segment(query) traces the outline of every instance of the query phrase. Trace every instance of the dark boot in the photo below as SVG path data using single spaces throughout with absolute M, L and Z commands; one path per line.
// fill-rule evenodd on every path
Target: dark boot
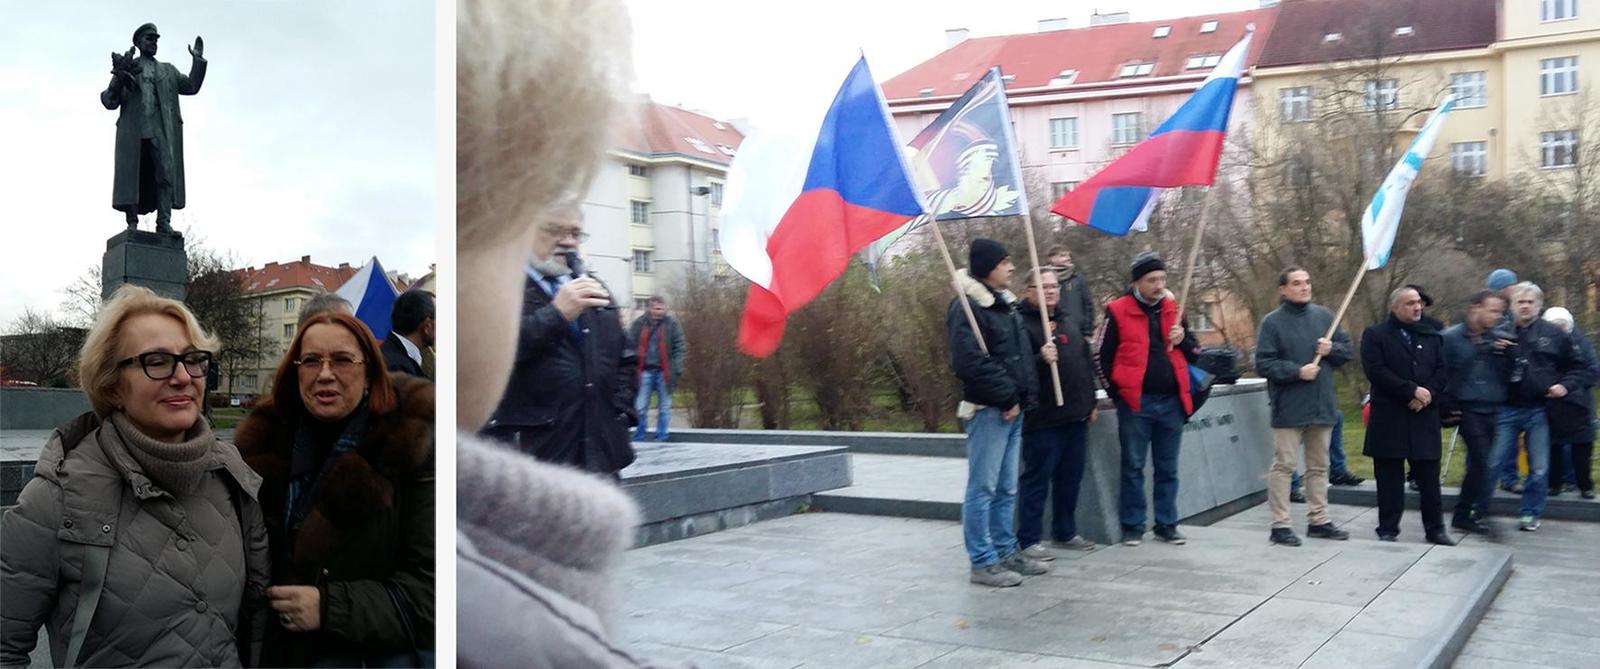
M 1325 524 L 1308 526 L 1307 535 L 1313 538 L 1321 538 L 1341 541 L 1348 540 L 1350 535 L 1347 531 L 1338 528 L 1330 522 Z
M 1272 528 L 1269 537 L 1270 541 L 1275 544 L 1292 547 L 1297 547 L 1302 545 L 1301 541 L 1290 528 Z

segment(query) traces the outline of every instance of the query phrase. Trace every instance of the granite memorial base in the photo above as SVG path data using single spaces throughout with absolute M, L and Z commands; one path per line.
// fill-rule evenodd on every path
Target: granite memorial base
M 182 235 L 173 233 L 159 233 L 136 230 L 126 230 L 107 240 L 102 267 L 102 299 L 109 299 L 121 285 L 130 284 L 144 286 L 163 296 L 181 300 L 185 297 L 187 281 L 187 258 Z
M 636 442 L 637 461 L 621 472 L 623 488 L 637 500 L 642 515 L 636 545 L 644 546 L 686 538 L 809 510 L 813 493 L 848 486 L 851 480 L 849 456 L 841 447 L 776 445 Z

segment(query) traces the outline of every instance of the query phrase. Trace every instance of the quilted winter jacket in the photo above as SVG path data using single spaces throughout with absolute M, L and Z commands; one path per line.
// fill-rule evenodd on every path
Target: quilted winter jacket
M 17 503 L 0 522 L 0 590 L 0 667 L 27 666 L 41 624 L 48 632 L 54 666 L 120 667 L 124 666 L 223 667 L 253 666 L 267 613 L 264 593 L 269 574 L 267 534 L 256 495 L 262 479 L 246 466 L 233 446 L 215 440 L 208 472 L 195 493 L 178 500 L 147 478 L 109 422 L 87 413 L 55 429 Z M 83 580 L 86 546 L 110 546 L 104 585 L 77 662 L 65 657 Z
M 284 519 L 291 456 L 297 425 L 272 405 L 261 405 L 239 425 L 234 438 L 246 462 L 262 475 L 261 499 L 276 558 L 272 565 L 273 585 L 314 585 L 320 589 L 321 629 L 314 632 L 290 632 L 273 619 L 268 623 L 263 662 L 270 666 L 348 666 L 370 658 L 408 654 L 412 643 L 384 581 L 405 592 L 418 647 L 434 649 L 435 592 L 434 529 L 435 514 L 434 385 L 425 380 L 398 373 L 392 377 L 399 405 L 385 414 L 371 415 L 355 451 L 338 456 L 291 545 L 285 544 Z

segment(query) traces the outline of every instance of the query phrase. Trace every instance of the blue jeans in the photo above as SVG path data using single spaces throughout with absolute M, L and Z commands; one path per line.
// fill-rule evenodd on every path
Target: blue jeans
M 671 405 L 671 392 L 665 382 L 661 370 L 642 370 L 635 406 L 638 423 L 633 435 L 634 440 L 644 440 L 647 431 L 649 402 L 652 394 L 658 398 L 658 417 L 656 433 L 656 439 L 662 441 L 667 440 Z
M 973 569 L 990 566 L 1019 549 L 1013 529 L 1017 492 L 1022 420 L 1021 416 L 1005 422 L 1002 409 L 987 407 L 980 410 L 966 424 L 969 471 L 962 515 L 964 541 Z
M 1154 461 L 1153 498 L 1156 525 L 1175 525 L 1178 520 L 1176 506 L 1178 487 L 1179 450 L 1184 424 L 1183 410 L 1177 395 L 1147 395 L 1142 398 L 1140 411 L 1134 412 L 1120 402 L 1117 406 L 1119 439 L 1121 446 L 1121 483 L 1119 501 L 1120 524 L 1127 529 L 1143 531 L 1146 519 L 1146 501 L 1144 489 L 1144 469 L 1148 458 Z
M 1520 515 L 1539 516 L 1544 508 L 1548 491 L 1546 478 L 1548 473 L 1550 453 L 1550 436 L 1546 412 L 1543 407 L 1503 406 L 1499 412 L 1496 424 L 1496 435 L 1491 462 L 1504 462 L 1509 459 L 1514 467 L 1518 434 L 1525 434 L 1525 445 L 1528 454 L 1529 472 L 1522 495 Z
M 1051 499 L 1052 535 L 1056 541 L 1068 541 L 1076 535 L 1074 516 L 1086 458 L 1088 425 L 1086 420 L 1024 433 L 1022 440 L 1023 471 L 1020 477 L 1020 504 L 1017 536 L 1019 545 L 1027 546 L 1039 543 L 1042 537 L 1043 516 L 1046 498 Z
M 1342 429 L 1343 425 L 1343 416 L 1340 412 L 1331 434 L 1329 452 L 1329 476 L 1336 476 L 1342 474 L 1349 474 L 1346 457 L 1343 447 Z M 1297 468 L 1292 475 L 1291 484 L 1291 490 L 1299 490 L 1302 486 L 1302 477 L 1300 472 Z

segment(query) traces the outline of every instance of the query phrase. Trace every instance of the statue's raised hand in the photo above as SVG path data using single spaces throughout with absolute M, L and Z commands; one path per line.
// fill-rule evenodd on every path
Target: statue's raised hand
M 203 39 L 198 35 L 193 45 L 188 47 L 189 52 L 193 58 L 199 59 L 203 59 Z

